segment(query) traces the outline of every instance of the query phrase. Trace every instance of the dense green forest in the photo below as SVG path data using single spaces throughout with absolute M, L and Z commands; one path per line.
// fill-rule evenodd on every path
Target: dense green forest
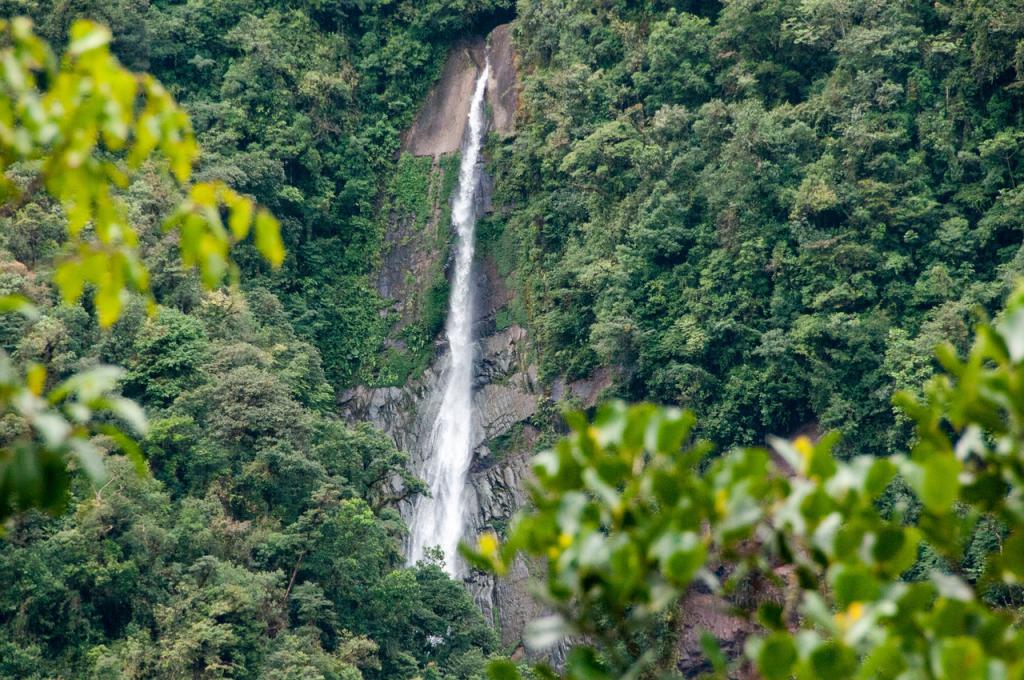
M 155 306 L 127 297 L 119 318 L 109 329 L 89 296 L 67 306 L 54 266 L 69 245 L 61 203 L 41 195 L 0 208 L 0 295 L 19 294 L 35 305 L 38 317 L 0 315 L 0 346 L 17 366 L 37 362 L 47 386 L 102 364 L 125 369 L 118 389 L 148 415 L 148 432 L 139 440 L 149 475 L 129 458 L 103 455 L 109 477 L 98 488 L 72 463 L 70 498 L 56 513 L 17 512 L 0 538 L 0 678 L 327 678 L 478 680 L 491 659 L 509 656 L 463 586 L 433 564 L 405 567 L 393 478 L 418 491 L 406 458 L 385 434 L 338 413 L 337 394 L 350 386 L 380 381 L 392 319 L 372 282 L 382 257 L 390 191 L 411 172 L 426 171 L 398 151 L 453 42 L 512 20 L 521 87 L 515 134 L 487 145 L 495 208 L 479 229 L 483 254 L 493 257 L 513 294 L 499 321 L 529 330 L 541 384 L 612 368 L 616 379 L 606 395 L 693 408 L 696 424 L 673 412 L 607 410 L 589 430 L 582 414 L 557 455 L 542 460 L 533 516 L 512 536 L 506 553 L 485 541 L 476 563 L 500 574 L 517 549 L 550 563 L 543 593 L 567 626 L 606 647 L 579 648 L 569 672 L 579 678 L 621 677 L 640 659 L 670 667 L 670 606 L 711 555 L 756 570 L 807 549 L 816 564 L 801 573 L 816 587 L 827 581 L 840 597 L 830 630 L 827 606 L 809 618 L 819 635 L 844 635 L 864 609 L 878 629 L 893 609 L 929 623 L 844 646 L 793 638 L 771 607 L 758 613 L 770 641 L 747 650 L 772 677 L 850 677 L 868 642 L 883 658 L 862 677 L 896 677 L 897 657 L 925 660 L 916 677 L 962 679 L 1020 672 L 1018 639 L 994 642 L 1004 614 L 1014 615 L 1020 564 L 1001 562 L 1011 586 L 985 591 L 984 554 L 1005 540 L 1021 547 L 1019 508 L 993 500 L 1021 480 L 990 442 L 1019 453 L 1017 327 L 971 331 L 983 314 L 995 315 L 1024 271 L 1024 6 L 1014 0 L 0 0 L 0 17 L 27 16 L 55 50 L 83 16 L 110 26 L 113 52 L 129 70 L 152 73 L 189 114 L 202 151 L 195 181 L 223 181 L 279 219 L 286 256 L 280 269 L 246 241 L 234 248 L 240 284 L 206 291 L 204 272 L 182 265 L 176 236 L 160 228 L 183 196 L 157 162 L 137 170 L 121 193 L 136 231 Z M 712 464 L 692 432 L 721 450 L 763 442 L 768 434 L 842 432 L 834 442 L 775 447 L 809 485 L 792 485 L 755 449 Z M 897 390 L 918 394 L 937 368 L 933 348 L 973 349 L 971 369 L 946 362 L 965 389 L 939 383 L 915 410 L 912 395 L 894 407 Z M 743 541 L 771 533 L 776 516 L 750 518 L 748 509 L 771 505 L 789 538 L 743 553 Z M 965 601 L 962 586 L 983 594 L 967 611 L 936 613 L 921 602 Z M 933 566 L 959 580 L 900 592 L 899 576 L 926 581 Z M 31 165 L 3 167 L 13 185 L 31 186 Z M 834 515 L 856 526 L 845 544 L 830 533 Z M 999 659 L 988 673 L 947 659 Z M 2 420 L 4 442 L 20 436 L 19 419 Z M 912 461 L 859 463 L 916 449 Z M 709 667 L 725 673 L 721 652 L 707 645 Z M 438 331 L 443 300 L 426 295 Z M 954 458 L 952 432 L 975 456 Z M 915 644 L 943 629 L 938 651 Z M 515 678 L 511 663 L 495 665 L 495 678 Z M 573 605 L 593 615 L 570 626 Z M 712 538 L 698 539 L 701 520 L 713 524 Z
M 522 123 L 516 138 L 494 150 L 495 187 L 507 211 L 498 250 L 521 287 L 520 315 L 537 335 L 543 375 L 584 374 L 603 364 L 620 368 L 618 397 L 688 405 L 699 414 L 703 434 L 724 445 L 760 442 L 767 433 L 790 434 L 812 424 L 844 431 L 844 452 L 885 454 L 907 444 L 889 401 L 894 389 L 918 386 L 930 372 L 932 348 L 945 338 L 964 348 L 975 308 L 996 309 L 1020 273 L 1024 156 L 1024 14 L 1020 2 L 886 2 L 867 0 L 696 0 L 689 2 L 522 2 L 515 21 L 524 79 Z
M 141 479 L 130 464 L 108 457 L 110 479 L 96 490 L 83 475 L 75 479 L 69 508 L 57 518 L 28 513 L 11 520 L 0 545 L 0 569 L 7 585 L 0 600 L 0 678 L 60 677 L 479 678 L 485 657 L 496 651 L 496 637 L 462 587 L 433 565 L 404 569 L 400 541 L 404 528 L 389 501 L 388 481 L 405 473 L 406 459 L 383 434 L 365 426 L 348 427 L 334 413 L 335 386 L 346 384 L 372 356 L 385 327 L 369 280 L 382 234 L 375 212 L 377 188 L 394 165 L 399 136 L 439 69 L 450 38 L 494 17 L 495 7 L 383 5 L 204 1 L 181 3 L 1 3 L 0 16 L 28 15 L 54 47 L 65 43 L 74 18 L 90 17 L 112 27 L 114 51 L 127 68 L 153 73 L 188 110 L 203 150 L 196 180 L 221 179 L 269 207 L 281 222 L 288 259 L 277 273 L 262 265 L 251 245 L 238 247 L 246 287 L 209 294 L 177 257 L 175 239 L 160 228 L 179 198 L 177 188 L 155 168 L 143 168 L 123 193 L 159 308 L 149 315 L 142 298 L 130 303 L 110 330 L 99 328 L 91 299 L 64 307 L 47 275 L 65 240 L 63 211 L 54 201 L 35 199 L 3 216 L 3 292 L 25 295 L 40 309 L 39 319 L 4 318 L 1 342 L 14 361 L 45 364 L 49 383 L 99 363 L 126 367 L 121 391 L 145 407 L 150 423 L 142 448 L 153 476 Z M 29 170 L 15 164 L 9 172 L 15 181 Z M 17 421 L 10 421 L 5 436 L 17 436 Z
M 59 46 L 73 18 L 87 16 L 110 25 L 115 37 L 114 50 L 128 68 L 153 73 L 188 110 L 204 151 L 198 176 L 224 180 L 237 190 L 254 195 L 280 219 L 289 256 L 282 274 L 263 284 L 278 294 L 298 332 L 319 347 L 328 379 L 334 386 L 345 385 L 372 368 L 389 323 L 377 313 L 383 306 L 368 279 L 382 246 L 382 229 L 377 213 L 379 191 L 395 168 L 400 133 L 411 124 L 414 113 L 439 72 L 449 45 L 459 36 L 486 29 L 511 14 L 509 3 L 498 0 L 391 2 L 278 0 L 96 1 L 3 0 L 0 15 L 32 15 L 42 36 Z
M 323 406 L 332 403 L 315 348 L 295 337 L 280 302 L 268 291 L 209 297 L 189 314 L 164 306 L 148 321 L 142 309 L 133 309 L 101 340 L 81 308 L 52 310 L 15 344 L 15 357 L 48 352 L 58 368 L 93 361 L 119 361 L 129 368 L 123 391 L 145 403 L 152 423 L 144 446 L 154 478 L 140 478 L 131 465 L 109 457 L 110 479 L 97 491 L 80 479 L 71 511 L 56 520 L 30 514 L 16 519 L 4 538 L 0 567 L 8 582 L 0 601 L 0 677 L 150 677 L 383 678 L 412 677 L 430 663 L 439 668 L 432 677 L 475 677 L 496 638 L 462 588 L 435 566 L 403 570 L 398 540 L 402 529 L 398 515 L 384 507 L 383 481 L 406 461 L 382 434 L 366 427 L 348 428 Z M 7 271 L 8 285 L 27 285 L 17 272 Z M 444 644 L 430 645 L 431 635 L 444 635 Z

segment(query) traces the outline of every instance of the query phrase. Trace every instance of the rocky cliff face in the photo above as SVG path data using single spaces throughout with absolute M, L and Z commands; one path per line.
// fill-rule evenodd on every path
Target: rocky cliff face
M 411 215 L 398 213 L 390 215 L 385 236 L 386 247 L 377 275 L 377 289 L 382 298 L 390 300 L 399 320 L 391 335 L 396 337 L 401 329 L 413 321 L 422 310 L 425 296 L 444 267 L 451 234 L 445 208 L 450 196 L 446 193 L 448 177 L 457 175 L 457 163 L 453 157 L 459 152 L 464 135 L 474 84 L 483 66 L 488 45 L 492 67 L 486 93 L 488 108 L 491 112 L 490 131 L 506 136 L 514 134 L 514 119 L 518 104 L 517 60 L 512 44 L 509 24 L 496 27 L 488 36 L 460 40 L 451 49 L 437 84 L 431 89 L 412 126 L 403 136 L 402 152 L 413 156 L 432 158 L 426 201 L 428 217 L 424 226 Z M 481 285 L 504 290 L 492 265 L 487 275 L 481 279 Z M 486 190 L 481 197 L 483 210 L 489 210 L 490 182 L 485 178 Z M 506 291 L 504 300 L 492 300 L 492 306 L 499 308 L 507 302 Z
M 524 482 L 539 431 L 532 420 L 549 396 L 537 382 L 536 366 L 531 362 L 528 332 L 517 324 L 499 329 L 495 315 L 508 303 L 510 295 L 493 262 L 485 256 L 476 263 L 477 296 L 475 325 L 479 339 L 474 388 L 474 456 L 467 493 L 466 520 L 469 535 L 488 530 L 502 531 L 517 508 L 524 504 Z M 486 46 L 489 42 L 492 73 L 487 90 L 492 130 L 505 135 L 512 134 L 518 92 L 515 61 L 508 25 L 497 27 L 488 37 L 460 41 L 452 50 L 439 80 L 403 140 L 403 151 L 419 156 L 433 156 L 432 182 L 440 181 L 445 156 L 459 152 L 474 83 L 484 62 Z M 407 452 L 418 469 L 429 452 L 430 430 L 439 405 L 434 397 L 448 357 L 443 338 L 437 341 L 434 360 L 426 371 L 400 387 L 356 388 L 342 396 L 342 405 L 350 419 L 370 421 L 392 436 L 399 448 Z M 396 215 L 389 223 L 386 236 L 389 245 L 378 274 L 378 292 L 393 301 L 402 326 L 415 315 L 418 301 L 439 268 L 444 268 L 449 225 L 444 222 L 443 195 L 430 208 L 430 220 L 424 233 L 413 234 L 408 220 Z M 467 578 L 467 585 L 481 609 L 498 626 L 505 644 L 517 644 L 525 623 L 541 613 L 524 588 L 528 574 L 526 564 L 517 564 L 510 578 L 500 581 L 477 574 Z M 481 210 L 489 209 L 489 182 L 485 182 Z M 410 502 L 400 510 L 406 515 L 412 507 Z
M 505 24 L 495 28 L 487 37 L 476 37 L 460 40 L 452 47 L 437 84 L 433 87 L 410 128 L 403 137 L 403 150 L 414 155 L 439 157 L 459 151 L 463 138 L 475 81 L 483 67 L 488 46 L 492 68 L 486 95 L 491 115 L 492 130 L 503 135 L 513 135 L 519 88 L 516 68 L 517 60 L 512 43 L 510 24 Z
M 466 515 L 469 535 L 488 530 L 502 530 L 518 507 L 524 503 L 524 481 L 528 473 L 529 461 L 538 432 L 531 422 L 545 397 L 536 380 L 535 368 L 528 359 L 528 334 L 518 325 L 488 335 L 481 339 L 473 407 L 478 415 L 474 430 L 474 459 L 467 496 Z M 397 445 L 412 456 L 414 466 L 418 468 L 429 451 L 430 430 L 438 405 L 433 398 L 447 357 L 443 347 L 427 372 L 405 386 L 384 388 L 357 388 L 347 395 L 346 407 L 350 418 L 372 422 L 393 437 Z M 510 579 L 497 584 L 491 577 L 472 575 L 466 583 L 481 609 L 498 627 L 506 644 L 517 644 L 524 624 L 540 612 L 525 590 L 526 568 L 521 564 Z M 400 509 L 407 515 L 412 504 Z

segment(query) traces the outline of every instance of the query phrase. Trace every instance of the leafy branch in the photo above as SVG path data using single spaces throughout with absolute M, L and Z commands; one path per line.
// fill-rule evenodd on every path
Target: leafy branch
M 165 231 L 176 231 L 183 265 L 197 269 L 203 284 L 212 289 L 239 275 L 229 250 L 253 233 L 256 248 L 273 267 L 280 266 L 285 255 L 278 222 L 266 210 L 219 182 L 188 183 L 199 153 L 188 117 L 155 78 L 123 69 L 109 49 L 111 34 L 104 26 L 79 20 L 71 27 L 69 44 L 60 59 L 35 33 L 28 18 L 0 21 L 0 216 L 12 214 L 44 190 L 60 204 L 66 217 L 67 240 L 54 265 L 53 280 L 65 304 L 74 304 L 90 291 L 101 327 L 109 327 L 118 319 L 130 294 L 142 295 L 154 309 L 148 273 L 138 249 L 138 234 L 129 222 L 127 207 L 118 194 L 144 164 L 155 162 L 170 173 L 186 197 L 164 224 Z M 0 522 L 16 511 L 37 507 L 55 511 L 63 506 L 69 485 L 68 461 L 74 459 L 95 483 L 105 478 L 100 452 L 92 438 L 102 434 L 127 453 L 141 472 L 147 469 L 136 442 L 106 418 L 111 415 L 140 435 L 145 433 L 146 419 L 139 405 L 118 395 L 121 368 L 102 366 L 70 377 L 46 394 L 46 367 L 32 364 L 20 373 L 5 353 L 0 352 L 0 410 L 25 426 L 0 449 Z M 0 312 L 36 315 L 29 301 L 11 297 L 0 301 Z M 26 188 L 20 190 L 8 176 L 13 166 L 30 167 L 35 173 Z

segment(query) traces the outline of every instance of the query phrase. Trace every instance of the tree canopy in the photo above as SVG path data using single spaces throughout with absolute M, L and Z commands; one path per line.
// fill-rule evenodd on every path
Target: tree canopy
M 0 165 L 4 172 L 3 223 L 0 400 L 4 408 L 0 465 L 0 569 L 8 579 L 0 603 L 0 676 L 136 678 L 223 677 L 368 679 L 482 677 L 486 657 L 496 651 L 496 637 L 466 593 L 434 563 L 405 568 L 399 549 L 403 526 L 389 503 L 396 478 L 411 491 L 421 487 L 407 472 L 407 460 L 384 435 L 364 425 L 347 426 L 332 411 L 334 396 L 317 349 L 296 332 L 280 299 L 264 286 L 238 286 L 240 269 L 282 264 L 285 256 L 276 218 L 202 168 L 189 118 L 153 76 L 130 72 L 110 53 L 111 32 L 89 21 L 70 21 L 70 44 L 59 57 L 36 34 L 27 18 L 0 22 Z
M 82 19 L 71 26 L 69 45 L 60 60 L 34 32 L 27 18 L 0 21 L 4 44 L 0 57 L 5 64 L 0 81 L 0 193 L 3 215 L 11 215 L 45 189 L 65 217 L 66 233 L 50 232 L 64 243 L 52 265 L 52 279 L 64 303 L 77 303 L 88 286 L 100 328 L 117 322 L 130 293 L 142 294 L 152 306 L 148 270 L 138 254 L 138 235 L 130 222 L 127 204 L 115 191 L 126 189 L 145 163 L 171 175 L 187 196 L 162 228 L 175 231 L 184 267 L 196 266 L 207 287 L 219 286 L 230 266 L 229 247 L 255 230 L 256 249 L 272 264 L 279 265 L 284 255 L 276 219 L 218 181 L 188 185 L 198 152 L 187 116 L 153 77 L 127 72 L 109 51 L 110 30 Z M 105 477 L 98 449 L 89 436 L 102 433 L 126 451 L 143 471 L 140 449 L 130 437 L 100 416 L 110 413 L 142 435 L 147 425 L 138 404 L 115 393 L 123 370 L 103 364 L 52 382 L 46 363 L 31 361 L 19 367 L 5 351 L 0 356 L 0 406 L 8 417 L 7 441 L 0 455 L 0 522 L 16 510 L 63 507 L 68 489 L 67 460 L 70 456 L 97 483 Z M 26 296 L 14 293 L 0 300 L 0 311 L 17 312 L 33 320 L 40 313 Z M 228 214 L 227 227 L 220 214 L 222 207 Z
M 908 446 L 907 431 L 889 403 L 895 390 L 919 387 L 934 368 L 931 348 L 945 338 L 965 349 L 976 307 L 994 313 L 1021 271 L 1020 177 L 1024 100 L 1020 3 L 751 0 L 626 3 L 534 0 L 518 3 L 515 33 L 523 84 L 516 137 L 493 142 L 495 254 L 518 296 L 509 313 L 535 336 L 542 380 L 578 379 L 610 366 L 618 377 L 608 396 L 678 405 L 697 412 L 701 434 L 723 445 L 746 444 L 816 426 L 844 431 L 840 455 L 896 453 Z

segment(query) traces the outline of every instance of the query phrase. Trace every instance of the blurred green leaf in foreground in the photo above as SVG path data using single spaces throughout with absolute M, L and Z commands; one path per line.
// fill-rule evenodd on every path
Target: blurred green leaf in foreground
M 493 679 L 519 678 L 522 671 L 543 678 L 676 678 L 681 599 L 696 583 L 735 605 L 734 614 L 757 624 L 759 633 L 748 638 L 744 657 L 727 663 L 714 639 L 706 635 L 701 643 L 716 678 L 751 668 L 766 679 L 915 678 L 1024 678 L 1024 633 L 1006 595 L 1024 580 L 1024 289 L 1017 290 L 996 322 L 981 324 L 966 359 L 946 345 L 936 353 L 945 371 L 928 382 L 921 397 L 900 392 L 894 401 L 916 424 L 915 444 L 907 455 L 840 460 L 831 455 L 836 436 L 771 441 L 771 449 L 743 448 L 709 460 L 710 445 L 692 438 L 693 414 L 680 410 L 610 402 L 590 421 L 580 413 L 569 414 L 570 435 L 535 459 L 530 507 L 519 516 L 503 546 L 490 534 L 465 554 L 478 567 L 501 575 L 518 554 L 543 563 L 546 576 L 538 591 L 553 614 L 533 624 L 533 642 L 540 647 L 566 637 L 575 642 L 561 676 L 543 665 L 526 670 L 504 661 L 492 666 Z M 743 607 L 736 592 L 749 583 L 761 584 L 761 592 Z
M 199 152 L 188 117 L 154 77 L 125 70 L 110 52 L 110 31 L 88 20 L 73 23 L 67 48 L 59 58 L 34 32 L 29 19 L 0 20 L 0 216 L 8 216 L 44 194 L 58 201 L 66 218 L 66 240 L 52 267 L 52 278 L 64 302 L 70 305 L 90 295 L 101 328 L 113 325 L 131 294 L 143 296 L 154 308 L 148 274 L 138 252 L 138 235 L 129 222 L 126 204 L 118 194 L 145 165 L 172 176 L 184 198 L 164 226 L 176 232 L 183 265 L 196 268 L 208 289 L 238 277 L 229 249 L 253 232 L 256 250 L 273 266 L 280 266 L 285 255 L 277 221 L 264 209 L 219 182 L 188 183 Z M 0 460 L 0 521 L 30 507 L 58 511 L 67 499 L 69 462 L 97 482 L 105 476 L 97 436 L 123 450 L 142 471 L 146 466 L 129 432 L 140 435 L 147 429 L 143 410 L 117 393 L 122 369 L 100 365 L 50 387 L 44 365 L 17 366 L 5 352 L 0 355 L 0 407 L 5 423 Z M 28 299 L 15 296 L 0 299 L 0 313 L 18 313 L 31 317 L 38 313 Z

